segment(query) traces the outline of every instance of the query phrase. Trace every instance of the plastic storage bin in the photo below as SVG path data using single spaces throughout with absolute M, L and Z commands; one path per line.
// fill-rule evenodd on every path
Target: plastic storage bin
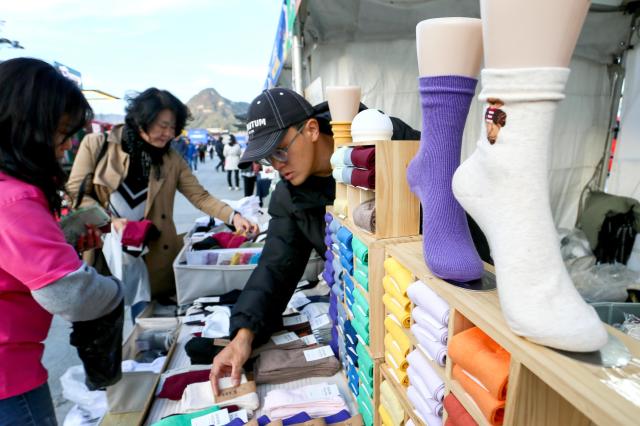
M 624 313 L 632 314 L 640 318 L 640 303 L 623 303 L 603 302 L 591 303 L 596 310 L 602 321 L 610 325 L 617 324 L 624 322 Z

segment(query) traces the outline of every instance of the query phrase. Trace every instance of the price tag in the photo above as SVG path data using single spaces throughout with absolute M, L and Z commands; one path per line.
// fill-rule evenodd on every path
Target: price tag
M 296 333 L 292 332 L 288 332 L 286 333 L 272 336 L 271 339 L 276 345 L 282 345 L 298 340 L 299 338 Z
M 318 304 L 314 303 L 311 303 L 304 307 L 303 312 L 308 318 L 314 318 L 322 315 L 327 312 L 327 310 L 323 308 L 322 303 Z
M 326 314 L 322 315 L 314 318 L 309 321 L 310 323 L 311 328 L 315 330 L 331 324 L 331 320 L 329 316 Z
M 253 381 L 248 381 L 238 386 L 221 388 L 218 396 L 214 397 L 214 401 L 216 404 L 225 402 L 230 400 L 235 399 L 241 396 L 256 392 L 256 383 Z M 218 382 L 222 385 L 222 379 Z
M 206 314 L 197 314 L 184 317 L 183 323 L 195 322 L 203 322 L 206 316 L 204 315 Z
M 310 362 L 318 360 L 329 357 L 334 356 L 334 354 L 330 346 L 326 345 L 327 346 L 322 346 L 317 348 L 306 350 L 303 352 L 307 362 Z
M 232 422 L 234 419 L 239 418 L 245 423 L 249 422 L 248 421 L 248 414 L 246 409 L 242 409 L 235 412 L 230 413 L 229 416 Z
M 314 335 L 309 335 L 301 338 L 304 343 L 308 346 L 317 344 L 317 341 Z
M 193 302 L 195 303 L 199 303 L 203 304 L 212 303 L 219 303 L 220 301 L 220 297 L 200 297 Z
M 220 426 L 225 425 L 231 422 L 229 414 L 228 409 L 223 409 L 206 415 L 194 418 L 191 421 L 191 426 L 210 426 L 212 425 L 216 426 Z
M 297 309 L 312 302 L 301 292 L 298 292 L 294 293 L 290 300 L 289 305 L 296 309 Z
M 304 323 L 308 321 L 307 317 L 301 314 L 300 314 L 292 316 L 283 318 L 283 325 L 286 326 L 290 326 Z
M 307 280 L 303 280 L 299 282 L 298 283 L 296 288 L 304 287 L 305 286 L 309 285 L 309 281 Z
M 341 395 L 336 384 L 319 384 L 317 385 L 311 385 L 304 388 L 304 397 L 306 401 L 311 401 L 324 400 Z

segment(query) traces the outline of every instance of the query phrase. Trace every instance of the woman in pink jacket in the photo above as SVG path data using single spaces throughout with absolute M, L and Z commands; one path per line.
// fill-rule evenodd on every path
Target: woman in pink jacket
M 67 243 L 55 217 L 60 212 L 61 198 L 65 177 L 59 161 L 71 146 L 71 136 L 84 126 L 92 115 L 91 109 L 78 87 L 48 64 L 37 59 L 17 58 L 0 63 L 0 425 L 56 425 L 55 414 L 47 382 L 47 373 L 41 362 L 45 341 L 54 313 L 72 322 L 95 320 L 114 311 L 122 300 L 121 284 L 116 280 L 102 276 L 79 259 L 76 249 Z

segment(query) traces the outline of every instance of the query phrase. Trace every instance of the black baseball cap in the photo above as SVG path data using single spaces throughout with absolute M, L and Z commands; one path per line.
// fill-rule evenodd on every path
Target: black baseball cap
M 239 167 L 243 168 L 254 161 L 258 161 L 267 157 L 274 151 L 281 142 L 288 128 L 314 116 L 315 112 L 310 103 L 295 91 L 284 88 L 273 88 L 264 91 L 251 102 L 247 115 L 248 146 L 241 158 Z

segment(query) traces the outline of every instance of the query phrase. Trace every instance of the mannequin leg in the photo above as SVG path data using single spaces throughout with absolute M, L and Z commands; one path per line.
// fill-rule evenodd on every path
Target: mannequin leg
M 564 98 L 564 90 L 569 71 L 566 67 L 582 25 L 544 21 L 549 9 L 558 6 L 563 10 L 558 16 L 585 17 L 584 0 L 573 0 L 564 2 L 516 0 L 481 0 L 486 44 L 492 43 L 491 54 L 485 56 L 486 69 L 482 72 L 482 91 L 478 100 L 486 102 L 485 119 L 486 127 L 472 156 L 459 167 L 453 178 L 453 192 L 464 208 L 477 222 L 487 237 L 495 264 L 499 298 L 506 321 L 514 332 L 536 343 L 564 350 L 582 352 L 598 350 L 607 343 L 607 333 L 594 309 L 583 300 L 575 288 L 561 258 L 558 238 L 551 212 L 548 192 L 548 153 L 551 133 L 558 102 Z M 545 28 L 574 28 L 577 33 L 551 40 L 546 37 L 536 38 L 536 34 L 522 34 L 522 28 L 537 28 L 532 22 L 545 22 Z M 517 53 L 509 50 L 513 38 L 527 39 Z M 564 9 L 572 5 L 573 14 Z
M 418 152 L 408 167 L 407 176 L 411 189 L 420 199 L 423 212 L 423 246 L 425 261 L 432 273 L 440 278 L 465 282 L 479 279 L 483 273 L 483 265 L 472 241 L 464 211 L 453 195 L 451 188 L 451 179 L 460 162 L 462 136 L 469 108 L 475 92 L 482 50 L 480 21 L 476 19 L 453 18 L 422 21 L 417 27 L 418 62 L 420 71 L 419 86 L 423 117 L 423 124 L 420 147 Z M 459 52 L 452 59 L 451 51 Z

